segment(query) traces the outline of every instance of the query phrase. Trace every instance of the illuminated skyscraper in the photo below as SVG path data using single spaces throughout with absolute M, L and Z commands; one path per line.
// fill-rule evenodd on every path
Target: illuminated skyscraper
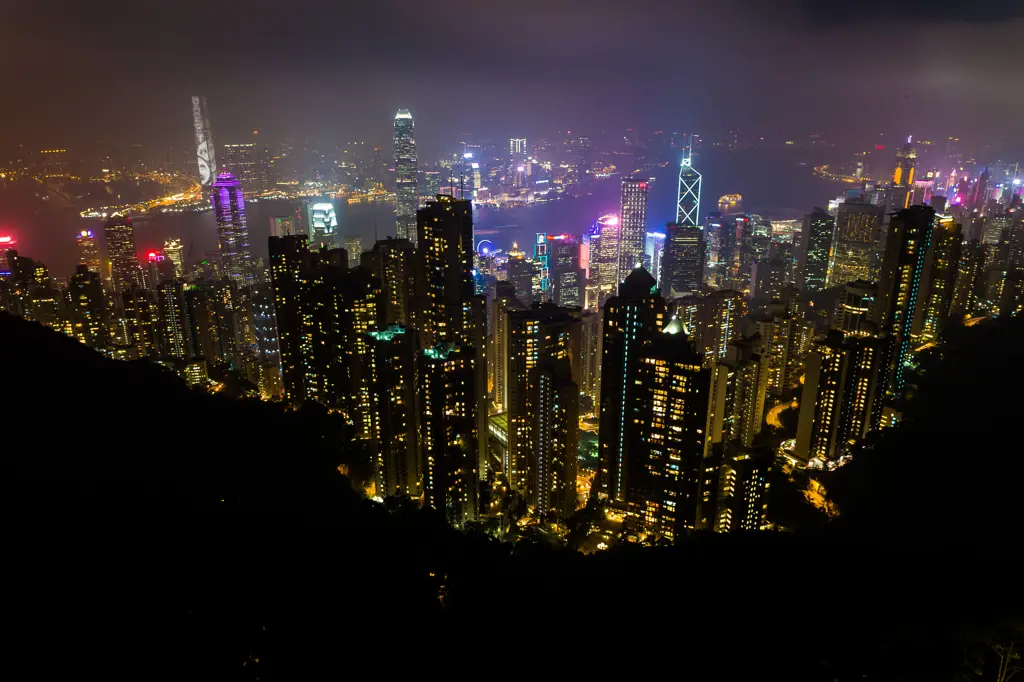
M 478 356 L 474 349 L 447 343 L 423 350 L 417 356 L 417 370 L 415 374 L 417 409 L 419 460 L 422 466 L 424 502 L 442 514 L 449 523 L 461 527 L 468 521 L 475 521 L 479 517 L 477 494 L 479 475 L 479 441 L 486 438 L 479 428 L 482 423 L 477 414 L 478 397 L 475 393 Z
M 269 238 L 269 254 L 274 295 L 275 312 L 278 326 L 282 374 L 286 400 L 294 405 L 305 401 L 305 374 L 311 371 L 310 363 L 312 332 L 307 328 L 310 322 L 303 310 L 304 299 L 308 296 L 310 255 L 306 235 L 290 235 Z
M 848 282 L 859 280 L 871 281 L 875 280 L 876 260 L 881 237 L 884 206 L 845 202 L 838 205 L 831 261 L 829 265 L 828 287 L 840 286 Z
M 961 225 L 948 215 L 939 216 L 935 224 L 923 271 L 918 303 L 911 335 L 926 341 L 935 340 L 945 327 L 950 314 L 960 258 L 962 242 Z
M 414 326 L 415 300 L 416 287 L 414 262 L 416 250 L 408 239 L 397 239 L 389 237 L 376 243 L 371 250 L 361 253 L 361 264 L 375 274 L 380 280 L 383 294 L 382 301 L 382 318 L 385 325 L 400 325 L 408 328 Z
M 735 340 L 728 343 L 725 357 L 713 364 L 711 386 L 709 430 L 709 438 L 712 443 L 734 442 L 744 447 L 750 447 L 755 437 L 761 432 L 768 381 L 769 366 L 767 357 L 756 352 L 760 341 L 756 336 Z
M 526 310 L 517 298 L 514 285 L 507 281 L 497 281 L 494 299 L 492 304 L 491 339 L 490 343 L 493 360 L 493 386 L 494 406 L 498 412 L 508 412 L 508 360 L 510 337 L 508 310 Z
M 597 219 L 598 232 L 596 236 L 598 240 L 597 259 L 594 258 L 594 250 L 591 251 L 591 278 L 596 266 L 599 289 L 598 307 L 602 309 L 606 300 L 614 295 L 618 284 L 619 256 L 621 225 L 620 217 L 613 215 L 605 215 Z
M 647 181 L 639 178 L 628 177 L 623 179 L 621 184 L 618 268 L 615 284 L 622 282 L 629 273 L 642 264 L 647 230 L 646 219 L 647 195 Z
M 138 261 L 134 236 L 134 230 L 130 220 L 123 216 L 115 216 L 108 220 L 104 228 L 112 285 L 116 291 L 123 291 L 135 286 L 142 288 L 143 283 L 142 271 Z
M 741 292 L 729 289 L 713 291 L 708 296 L 701 298 L 695 326 L 692 330 L 697 349 L 706 359 L 723 358 L 726 354 L 729 342 L 737 336 L 739 323 L 746 313 L 744 298 Z
M 11 272 L 10 265 L 8 259 L 7 252 L 16 248 L 16 242 L 13 236 L 5 234 L 0 236 L 0 275 L 6 274 Z
M 907 208 L 913 193 L 915 167 L 916 159 L 916 150 L 912 145 L 911 136 L 908 136 L 905 144 L 897 153 L 897 164 L 893 176 L 893 183 L 895 190 L 893 206 Z
M 121 344 L 136 347 L 139 358 L 158 354 L 158 346 L 155 334 L 154 324 L 156 315 L 156 306 L 152 292 L 137 287 L 120 292 L 121 304 L 121 316 L 117 319 L 118 340 Z
M 542 513 L 552 510 L 562 516 L 569 516 L 575 509 L 575 483 L 579 426 L 578 415 L 579 388 L 573 372 L 573 358 L 579 354 L 579 320 L 566 309 L 550 304 L 541 304 L 527 310 L 508 309 L 508 348 L 506 374 L 508 385 L 508 469 L 505 473 L 513 489 L 518 490 L 530 506 Z
M 306 203 L 306 223 L 308 227 L 309 242 L 311 251 L 318 251 L 322 248 L 332 249 L 337 247 L 338 222 L 333 202 L 317 200 Z
M 766 390 L 769 395 L 779 396 L 788 391 L 790 382 L 790 369 L 793 365 L 793 358 L 797 353 L 799 327 L 784 303 L 773 301 L 766 306 L 766 314 L 756 321 L 758 336 L 757 352 L 767 361 L 767 372 L 764 378 L 766 386 Z
M 161 358 L 177 358 L 186 360 L 192 357 L 191 336 L 188 325 L 183 287 L 181 283 L 173 280 L 168 280 L 161 283 L 156 289 L 158 316 L 156 328 Z
M 666 302 L 658 295 L 654 279 L 643 268 L 632 271 L 619 288 L 618 294 L 609 299 L 604 309 L 601 382 L 599 469 L 594 482 L 600 495 L 620 504 L 625 504 L 627 499 L 634 420 L 626 407 L 633 404 L 639 358 L 642 351 L 662 329 L 666 322 Z
M 422 468 L 419 456 L 417 433 L 417 398 L 415 391 L 416 370 L 415 365 L 417 353 L 415 335 L 401 325 L 393 325 L 383 330 L 369 332 L 370 342 L 367 366 L 372 407 L 372 438 L 376 463 L 376 492 L 381 497 L 400 495 L 415 499 L 422 494 Z
M 834 219 L 823 208 L 817 207 L 810 213 L 805 215 L 797 251 L 798 265 L 798 282 L 805 291 L 818 291 L 825 288 L 828 273 L 829 259 L 835 224 Z
M 961 254 L 958 265 L 951 307 L 951 314 L 959 317 L 972 316 L 977 312 L 982 288 L 985 258 L 986 254 L 984 245 L 978 240 L 973 240 L 962 245 Z
M 164 246 L 164 255 L 173 264 L 174 277 L 180 279 L 184 277 L 184 267 L 183 248 L 180 239 L 172 238 L 165 241 Z
M 580 263 L 580 241 L 573 235 L 548 236 L 549 280 L 551 284 L 550 299 L 559 306 L 570 308 L 583 308 L 585 278 Z
M 679 177 L 677 201 L 676 220 L 677 225 L 694 227 L 701 225 L 699 216 L 702 176 L 692 165 L 692 157 L 688 151 L 681 162 Z
M 695 527 L 701 466 L 706 455 L 710 370 L 703 368 L 703 359 L 693 348 L 678 325 L 669 324 L 640 349 L 632 378 L 633 387 L 624 403 L 617 410 L 628 417 L 625 427 L 625 457 L 615 475 L 622 478 L 627 504 L 627 525 L 655 537 L 673 541 Z
M 256 145 L 252 143 L 223 144 L 219 170 L 229 172 L 238 179 L 245 191 L 254 194 L 258 193 L 256 159 Z
M 671 222 L 665 229 L 665 240 L 660 271 L 660 288 L 663 296 L 669 299 L 699 292 L 702 285 L 705 255 L 704 230 L 698 225 L 685 225 Z
M 86 264 L 79 264 L 69 283 L 70 313 L 74 337 L 88 346 L 96 348 L 103 347 L 107 344 L 107 332 L 105 322 L 105 308 L 102 285 L 98 274 L 89 270 Z
M 348 262 L 349 268 L 354 268 L 358 266 L 361 260 L 361 256 L 363 252 L 362 245 L 361 236 L 357 235 L 349 235 L 344 238 L 344 247 L 348 255 Z
M 714 526 L 714 531 L 720 533 L 764 530 L 770 527 L 767 520 L 767 509 L 769 477 L 774 461 L 774 454 L 769 450 L 760 449 L 749 451 L 741 450 L 739 454 L 726 453 L 720 467 Z
M 205 97 L 192 96 L 192 107 L 194 134 L 197 153 L 198 170 L 200 183 L 203 187 L 209 186 L 217 175 L 218 169 L 214 145 L 209 122 Z
M 910 333 L 916 310 L 926 254 L 930 247 L 935 217 L 934 209 L 926 206 L 914 206 L 902 210 L 892 217 L 881 271 L 877 312 L 879 330 L 887 337 L 887 346 L 883 369 L 885 395 L 900 397 L 904 388 L 904 372 L 910 349 Z
M 415 245 L 417 241 L 416 227 L 416 213 L 419 205 L 417 171 L 417 157 L 413 117 L 407 109 L 399 109 L 394 120 L 394 148 L 396 179 L 396 237 L 410 240 Z
M 213 204 L 217 226 L 221 273 L 240 286 L 246 286 L 254 283 L 254 264 L 251 257 L 244 194 L 239 182 L 230 172 L 224 172 L 219 174 L 212 186 L 213 192 Z
M 875 313 L 877 294 L 877 283 L 860 280 L 846 283 L 841 293 L 832 322 L 831 329 L 840 332 L 845 336 L 874 336 L 877 332 Z
M 79 257 L 79 263 L 86 265 L 89 271 L 97 274 L 101 274 L 101 261 L 98 244 L 95 234 L 90 230 L 81 230 L 76 237 Z
M 808 357 L 801 401 L 796 442 L 796 453 L 804 460 L 814 459 L 831 462 L 846 454 L 850 446 L 878 427 L 881 414 L 881 397 L 878 385 L 884 364 L 885 340 L 872 336 L 849 336 L 844 340 L 841 331 L 829 331 L 826 340 L 817 343 Z

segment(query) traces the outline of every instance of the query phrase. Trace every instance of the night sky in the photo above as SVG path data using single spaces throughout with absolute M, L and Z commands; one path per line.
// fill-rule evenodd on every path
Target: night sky
M 500 139 L 513 134 L 533 137 L 572 126 L 591 135 L 626 127 L 695 130 L 709 136 L 733 128 L 769 136 L 821 132 L 835 139 L 876 134 L 959 135 L 963 140 L 1020 150 L 1024 98 L 1024 3 L 1019 0 L 912 0 L 894 4 L 813 0 L 622 1 L 526 0 L 492 3 L 466 0 L 338 2 L 300 0 L 205 3 L 162 0 L 113 0 L 34 2 L 15 0 L 0 24 L 0 93 L 0 150 L 16 144 L 66 146 L 100 142 L 186 145 L 191 141 L 189 94 L 207 94 L 216 140 L 226 142 L 258 127 L 270 137 L 385 140 L 396 108 L 413 110 L 423 151 L 439 151 L 465 131 Z

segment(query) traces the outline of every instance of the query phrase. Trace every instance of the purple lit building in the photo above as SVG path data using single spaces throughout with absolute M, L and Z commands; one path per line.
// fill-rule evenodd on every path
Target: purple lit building
M 251 256 L 245 209 L 245 200 L 239 181 L 229 172 L 221 172 L 212 184 L 212 200 L 216 218 L 220 256 L 221 274 L 228 277 L 239 285 L 244 286 L 254 283 L 254 264 Z

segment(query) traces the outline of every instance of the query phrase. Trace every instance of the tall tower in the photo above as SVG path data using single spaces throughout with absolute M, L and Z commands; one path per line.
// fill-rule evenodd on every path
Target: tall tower
M 89 270 L 86 265 L 80 264 L 71 278 L 67 294 L 70 298 L 72 329 L 75 338 L 90 347 L 101 347 L 106 345 L 106 329 L 104 317 L 105 310 L 102 286 L 98 274 Z
M 905 144 L 897 153 L 897 164 L 893 176 L 893 184 L 895 188 L 892 206 L 908 207 L 913 193 L 915 164 L 916 160 L 916 150 L 912 145 L 912 137 L 908 136 Z
M 825 288 L 828 271 L 829 257 L 835 224 L 833 218 L 822 208 L 816 207 L 812 212 L 804 216 L 798 249 L 798 280 L 805 291 L 819 291 Z
M 954 221 L 952 216 L 944 215 L 938 217 L 934 227 L 931 244 L 926 257 L 912 335 L 928 341 L 936 339 L 946 324 L 952 307 L 954 290 L 957 277 L 957 269 L 961 259 L 962 235 L 961 225 Z
M 216 177 L 218 169 L 213 141 L 209 123 L 205 96 L 192 96 L 192 104 L 193 122 L 200 184 L 204 187 L 209 186 Z
M 620 232 L 618 266 L 616 284 L 622 282 L 643 260 L 646 232 L 647 181 L 639 178 L 627 177 L 622 180 L 620 199 Z
M 678 223 L 671 223 L 666 226 L 661 268 L 660 269 L 660 288 L 663 296 L 670 299 L 679 296 L 698 293 L 702 285 L 706 249 L 704 241 L 704 230 L 698 225 L 689 225 Z
M 692 165 L 692 157 L 689 150 L 681 162 L 678 187 L 676 218 L 676 223 L 685 226 L 700 226 L 699 215 L 702 176 Z
M 137 257 L 133 226 L 128 218 L 118 215 L 107 221 L 104 228 L 109 263 L 113 288 L 117 291 L 129 290 L 133 285 L 143 288 L 142 273 Z
M 597 240 L 596 259 L 592 248 L 591 255 L 591 272 L 593 273 L 596 266 L 599 289 L 597 307 L 602 308 L 606 300 L 615 294 L 618 283 L 619 255 L 621 228 L 621 221 L 619 217 L 614 215 L 605 215 L 597 219 Z
M 389 237 L 384 240 L 377 241 L 371 250 L 361 253 L 360 259 L 361 265 L 368 268 L 380 279 L 383 293 L 382 308 L 382 319 L 384 324 L 413 327 L 415 286 L 415 252 L 411 243 L 406 239 L 396 239 Z
M 173 280 L 167 280 L 158 285 L 156 289 L 157 305 L 159 320 L 157 326 L 157 334 L 159 342 L 160 355 L 165 358 L 175 357 L 181 359 L 188 359 L 192 357 L 191 336 L 188 324 L 183 287 L 181 283 Z
M 910 331 L 914 319 L 926 254 L 930 248 L 935 212 L 930 206 L 915 206 L 900 211 L 891 219 L 880 279 L 878 305 L 876 309 L 879 330 L 887 336 L 887 347 L 882 376 L 885 395 L 899 397 L 904 387 L 904 367 L 910 351 Z
M 417 179 L 417 157 L 414 133 L 414 123 L 411 113 L 406 109 L 399 109 L 394 120 L 394 148 L 396 179 L 396 236 L 401 239 L 405 238 L 416 244 L 418 237 L 416 233 L 416 212 L 419 205 Z
M 305 377 L 308 367 L 310 335 L 306 333 L 306 319 L 303 315 L 303 300 L 308 294 L 309 283 L 308 264 L 310 257 L 306 235 L 288 235 L 269 238 L 269 256 L 281 359 L 281 370 L 286 400 L 295 405 L 305 400 Z
M 101 262 L 96 235 L 90 230 L 81 230 L 76 237 L 79 255 L 79 263 L 86 265 L 88 270 L 99 275 L 101 272 Z
M 174 272 L 174 277 L 179 279 L 184 276 L 184 262 L 182 253 L 183 249 L 180 239 L 170 238 L 165 241 L 164 246 L 164 253 L 168 260 L 173 264 Z
M 877 264 L 875 260 L 879 245 L 884 214 L 884 207 L 871 204 L 843 202 L 837 209 L 836 224 L 828 275 L 828 287 L 834 287 L 858 280 L 873 281 Z
M 222 273 L 241 287 L 254 283 L 253 264 L 250 251 L 244 195 L 239 182 L 229 171 L 218 175 L 213 185 L 213 203 L 217 225 L 217 232 L 221 261 Z

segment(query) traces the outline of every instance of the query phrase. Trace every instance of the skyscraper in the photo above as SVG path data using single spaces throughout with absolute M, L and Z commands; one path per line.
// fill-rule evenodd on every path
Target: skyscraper
M 699 292 L 702 284 L 705 257 L 704 230 L 698 225 L 685 225 L 677 223 L 669 223 L 665 229 L 665 237 L 660 274 L 660 288 L 663 296 L 670 299 Z
M 257 185 L 256 144 L 250 143 L 223 144 L 219 171 L 230 172 L 238 179 L 245 191 L 255 195 L 260 190 Z
M 700 299 L 695 327 L 691 327 L 698 352 L 702 353 L 706 360 L 722 358 L 726 355 L 728 344 L 737 336 L 739 323 L 746 313 L 744 298 L 741 292 L 729 289 L 713 291 L 707 296 Z
M 605 301 L 615 294 L 618 285 L 621 224 L 620 216 L 607 215 L 597 218 L 597 256 L 595 260 L 593 248 L 590 255 L 591 278 L 596 266 L 599 289 L 597 305 L 598 309 L 603 308 Z
M 585 278 L 580 263 L 580 241 L 572 235 L 548 236 L 549 279 L 551 283 L 551 294 L 549 298 L 559 306 L 573 308 L 583 308 Z
M 665 326 L 666 302 L 657 294 L 655 280 L 644 269 L 635 269 L 619 287 L 618 295 L 609 299 L 604 309 L 601 384 L 599 467 L 595 482 L 598 492 L 614 502 L 626 504 L 627 496 L 634 419 L 628 416 L 627 406 L 632 404 L 636 383 L 637 364 L 642 350 Z
M 167 280 L 158 285 L 156 289 L 158 320 L 156 326 L 161 358 L 177 358 L 186 360 L 192 357 L 191 336 L 188 325 L 183 287 L 181 283 L 173 280 Z
M 172 263 L 174 272 L 174 277 L 179 279 L 184 276 L 184 270 L 183 247 L 180 240 L 175 238 L 170 238 L 164 242 L 164 254 L 168 260 Z
M 699 216 L 702 176 L 692 165 L 692 156 L 688 150 L 681 161 L 678 186 L 677 206 L 675 223 L 681 226 L 688 226 L 693 227 L 701 225 Z
M 894 193 L 892 207 L 897 208 L 908 208 L 913 189 L 916 158 L 916 150 L 912 145 L 912 137 L 908 136 L 905 144 L 897 153 L 897 162 L 893 177 Z
M 332 249 L 338 246 L 337 242 L 338 223 L 333 203 L 329 201 L 316 200 L 305 203 L 307 225 L 310 247 L 311 251 L 318 251 L 322 248 Z
M 416 214 L 419 203 L 418 197 L 417 158 L 413 117 L 407 109 L 399 109 L 394 120 L 394 148 L 396 179 L 396 237 L 408 239 L 415 245 L 417 241 L 416 227 Z
M 382 302 L 382 320 L 385 325 L 400 325 L 407 328 L 414 327 L 415 299 L 416 288 L 414 263 L 415 253 L 413 245 L 408 239 L 397 239 L 389 237 L 375 243 L 373 248 L 361 254 L 361 264 L 369 269 L 380 279 L 383 293 Z
M 910 329 L 914 319 L 926 254 L 930 246 L 935 216 L 934 208 L 925 206 L 913 206 L 898 212 L 892 217 L 881 271 L 877 312 L 879 330 L 887 336 L 887 346 L 883 369 L 885 395 L 899 397 L 903 391 L 905 366 L 910 350 Z
M 508 412 L 508 360 L 510 337 L 508 310 L 525 309 L 517 298 L 514 285 L 507 281 L 497 281 L 494 299 L 492 304 L 491 339 L 491 352 L 493 359 L 493 387 L 494 405 L 498 412 Z
M 805 215 L 798 248 L 798 282 L 805 291 L 818 291 L 825 288 L 828 272 L 829 259 L 835 223 L 833 218 L 823 208 L 817 207 L 810 213 Z
M 875 312 L 878 289 L 877 283 L 869 282 L 860 280 L 846 283 L 841 292 L 831 326 L 831 329 L 841 332 L 844 336 L 874 336 L 877 332 Z
M 205 97 L 192 96 L 192 105 L 193 122 L 200 184 L 204 187 L 209 186 L 217 175 L 218 169 L 214 144 L 210 128 Z
M 755 437 L 761 432 L 768 381 L 768 357 L 757 352 L 760 341 L 756 336 L 748 338 L 738 339 L 728 343 L 725 357 L 713 364 L 710 402 L 709 438 L 712 443 L 725 443 L 734 442 L 743 447 L 750 447 Z
M 126 217 L 118 215 L 109 219 L 104 227 L 108 258 L 110 265 L 112 285 L 116 291 L 124 291 L 134 286 L 143 287 L 142 272 L 138 260 L 134 235 L 134 230 L 130 220 Z
M 219 174 L 212 186 L 213 192 L 213 203 L 217 227 L 221 272 L 240 286 L 246 286 L 255 282 L 254 264 L 251 257 L 244 194 L 239 182 L 230 172 L 224 172 Z
M 105 309 L 102 285 L 98 274 L 89 270 L 86 264 L 79 264 L 70 280 L 68 292 L 70 300 L 72 331 L 75 338 L 88 346 L 97 348 L 106 346 L 107 338 L 105 322 Z
M 472 211 L 470 201 L 439 194 L 435 201 L 430 201 L 417 212 L 419 264 L 422 277 L 418 284 L 422 315 L 418 322 L 422 336 L 422 347 L 429 348 L 443 342 L 457 342 L 468 345 L 474 323 L 469 314 L 469 301 L 476 295 L 472 275 L 474 253 Z
M 934 226 L 931 242 L 926 257 L 912 332 L 912 336 L 928 341 L 936 339 L 945 327 L 950 314 L 960 258 L 962 242 L 961 225 L 948 215 L 939 216 Z
M 423 477 L 417 438 L 416 360 L 417 352 L 415 335 L 401 325 L 392 325 L 382 331 L 369 331 L 370 347 L 368 368 L 373 420 L 372 438 L 376 460 L 376 491 L 379 496 L 400 495 L 415 499 L 423 493 L 422 481 Z
M 344 238 L 344 247 L 348 255 L 348 262 L 349 268 L 355 268 L 360 264 L 361 256 L 363 252 L 361 236 L 357 235 L 349 235 Z
M 513 489 L 519 491 L 529 505 L 541 513 L 553 510 L 565 517 L 575 510 L 575 482 L 579 425 L 578 418 L 579 377 L 574 377 L 573 359 L 579 355 L 579 320 L 566 309 L 550 304 L 540 304 L 528 309 L 507 309 L 508 345 L 506 374 L 508 387 L 508 469 L 505 473 Z
M 79 256 L 79 263 L 86 265 L 89 271 L 101 275 L 101 261 L 98 244 L 95 234 L 90 230 L 81 230 L 76 238 Z
M 286 400 L 294 405 L 305 401 L 305 376 L 307 371 L 312 371 L 309 358 L 312 341 L 311 332 L 307 329 L 308 321 L 303 312 L 303 300 L 308 294 L 309 277 L 308 262 L 310 257 L 306 235 L 289 235 L 269 238 L 269 254 L 274 295 L 275 312 L 278 326 L 282 375 Z
M 825 340 L 817 343 L 808 357 L 801 401 L 796 442 L 796 452 L 803 460 L 815 459 L 828 462 L 834 461 L 846 454 L 850 446 L 878 427 L 881 414 L 881 396 L 878 384 L 884 364 L 885 340 L 872 336 L 849 336 L 844 339 L 840 331 L 831 330 Z
M 868 204 L 844 202 L 838 205 L 831 261 L 829 265 L 828 286 L 835 287 L 857 280 L 874 281 L 877 265 L 874 261 L 880 244 L 884 207 Z
M 621 182 L 618 267 L 615 284 L 622 282 L 634 269 L 642 264 L 646 234 L 647 180 L 627 176 Z

